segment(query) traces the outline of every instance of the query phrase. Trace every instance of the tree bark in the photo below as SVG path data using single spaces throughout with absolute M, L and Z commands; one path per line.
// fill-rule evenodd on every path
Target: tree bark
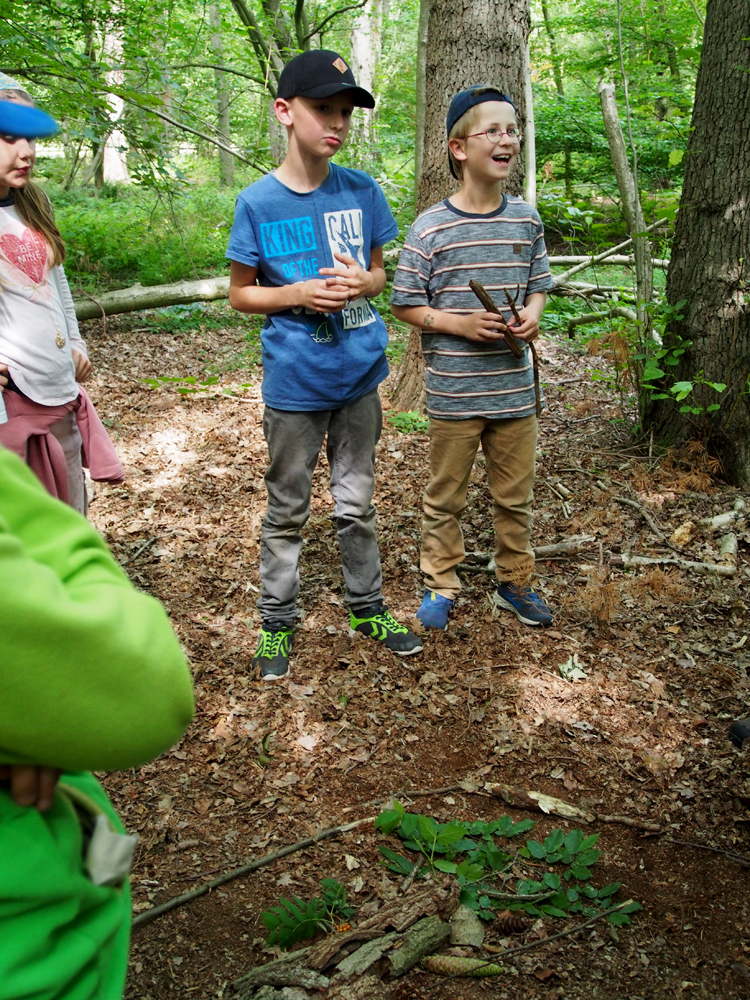
M 697 436 L 710 444 L 730 480 L 744 486 L 750 482 L 750 301 L 750 46 L 746 3 L 729 0 L 709 0 L 685 169 L 685 177 L 667 280 L 666 298 L 671 307 L 685 299 L 680 319 L 673 319 L 667 327 L 665 346 L 675 347 L 682 341 L 692 342 L 672 372 L 679 381 L 694 381 L 700 372 L 705 380 L 724 383 L 729 387 L 720 397 L 706 385 L 696 385 L 691 403 L 699 407 L 721 402 L 720 410 L 698 416 L 683 412 L 670 400 L 652 400 L 644 414 L 644 427 L 666 442 L 677 445 Z
M 474 84 L 490 83 L 510 96 L 517 110 L 519 122 L 523 130 L 526 120 L 526 102 L 524 84 L 530 23 L 529 0 L 473 0 L 458 4 L 453 0 L 429 0 L 425 55 L 424 141 L 421 164 L 419 160 L 419 141 L 417 147 L 419 177 L 416 199 L 417 213 L 453 193 L 458 185 L 449 172 L 445 120 L 450 101 L 458 91 Z M 418 333 L 413 332 L 393 399 L 394 408 L 410 411 L 423 407 L 424 364 Z M 519 156 L 505 188 L 511 194 L 524 195 L 524 158 Z M 421 13 L 428 0 L 422 0 Z
M 424 155 L 425 133 L 426 80 L 427 46 L 430 9 L 430 0 L 421 0 L 418 28 L 416 71 L 416 89 L 415 168 L 415 203 L 416 201 L 422 174 Z
M 368 0 L 364 8 L 359 11 L 352 28 L 350 40 L 350 64 L 356 80 L 360 86 L 374 94 L 376 101 L 376 109 L 359 109 L 353 122 L 349 140 L 349 145 L 355 155 L 357 164 L 363 167 L 371 160 L 376 158 L 376 146 L 374 142 L 374 126 L 377 115 L 377 103 L 379 96 L 376 85 L 381 55 L 383 0 Z
M 536 159 L 535 126 L 529 45 L 527 42 L 524 77 L 524 94 L 526 110 L 526 121 L 524 133 L 524 167 L 525 173 L 524 196 L 526 201 L 533 206 L 537 206 Z
M 131 183 L 126 160 L 126 139 L 117 124 L 123 115 L 125 106 L 123 99 L 113 94 L 108 94 L 107 101 L 111 109 L 110 116 L 114 126 L 105 141 L 102 165 L 102 180 L 107 183 Z M 106 61 L 122 62 L 123 39 L 116 33 L 113 25 L 108 25 L 105 30 L 104 55 Z M 105 77 L 108 83 L 120 87 L 124 84 L 125 72 L 119 68 L 106 72 Z
M 164 285 L 145 287 L 137 284 L 129 288 L 104 293 L 95 298 L 78 299 L 74 301 L 77 320 L 97 319 L 102 316 L 163 307 L 173 305 L 227 298 L 229 293 L 229 277 L 220 277 L 193 281 L 185 281 Z
M 226 147 L 231 145 L 229 102 L 226 74 L 219 69 L 214 68 L 217 109 L 217 121 L 219 134 Z M 210 43 L 214 58 L 217 66 L 222 66 L 224 62 L 223 45 L 221 31 L 221 15 L 218 3 L 211 3 L 209 7 L 209 16 L 212 29 Z M 233 175 L 234 157 L 226 150 L 219 148 L 220 180 L 222 186 L 232 187 L 233 182 Z
M 426 51 L 425 138 L 422 173 L 417 194 L 417 213 L 451 194 L 458 187 L 450 174 L 448 164 L 445 119 L 449 104 L 456 92 L 473 84 L 491 83 L 510 96 L 516 106 L 521 128 L 525 126 L 526 112 L 524 81 L 526 50 L 530 27 L 529 0 L 476 0 L 458 5 L 454 0 L 431 0 L 429 14 Z M 505 188 L 512 194 L 523 195 L 523 160 L 520 156 Z

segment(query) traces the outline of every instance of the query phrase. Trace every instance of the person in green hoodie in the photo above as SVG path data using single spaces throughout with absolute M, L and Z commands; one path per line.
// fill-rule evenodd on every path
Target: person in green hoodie
M 132 845 L 100 785 L 90 772 L 134 768 L 154 758 L 178 740 L 191 720 L 194 708 L 190 671 L 161 604 L 132 586 L 95 530 L 74 510 L 48 495 L 28 467 L 12 453 L 0 448 L 0 1000 L 120 1000 L 124 991 L 130 928 L 130 901 L 126 875 Z

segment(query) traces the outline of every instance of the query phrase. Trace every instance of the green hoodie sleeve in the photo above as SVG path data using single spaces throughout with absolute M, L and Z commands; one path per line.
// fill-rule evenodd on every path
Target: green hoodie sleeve
M 27 467 L 13 455 L 0 447 L 0 763 L 29 763 L 71 770 L 113 770 L 137 766 L 159 755 L 180 738 L 193 716 L 193 698 L 190 672 L 165 612 L 157 600 L 137 591 L 112 557 L 100 536 L 78 513 L 48 495 Z

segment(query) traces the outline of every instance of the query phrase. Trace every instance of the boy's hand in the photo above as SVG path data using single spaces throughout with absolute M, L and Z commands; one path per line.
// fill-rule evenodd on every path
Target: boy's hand
M 295 291 L 296 304 L 321 313 L 339 313 L 345 308 L 350 297 L 348 287 L 340 282 L 338 278 L 314 279 L 296 283 L 292 287 Z
M 529 343 L 538 338 L 539 334 L 539 316 L 536 310 L 528 307 L 523 307 L 518 310 L 522 322 L 519 326 L 514 318 L 507 326 L 517 339 Z
M 41 812 L 46 811 L 52 806 L 55 787 L 62 772 L 58 769 L 40 766 L 0 765 L 0 780 L 10 781 L 10 790 L 12 798 L 17 805 L 37 808 Z
M 363 296 L 371 296 L 374 290 L 371 273 L 362 268 L 360 264 L 352 257 L 344 254 L 334 253 L 333 257 L 344 265 L 344 267 L 320 268 L 318 273 L 334 276 L 339 284 L 345 287 L 348 291 L 348 299 L 353 300 Z
M 495 313 L 483 312 L 478 312 L 467 315 L 456 317 L 456 334 L 472 341 L 487 342 L 500 341 L 504 339 L 503 332 L 507 328 L 501 317 Z
M 92 373 L 92 366 L 88 358 L 73 348 L 72 355 L 75 367 L 75 377 L 77 382 L 82 383 L 88 379 Z

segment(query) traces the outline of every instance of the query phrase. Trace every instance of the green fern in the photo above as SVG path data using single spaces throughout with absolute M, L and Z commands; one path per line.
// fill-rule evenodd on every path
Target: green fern
M 322 899 L 316 896 L 307 901 L 295 896 L 292 900 L 280 899 L 280 905 L 263 912 L 262 919 L 266 929 L 270 931 L 267 942 L 271 946 L 277 945 L 283 950 L 287 950 L 297 942 L 313 937 L 319 929 L 329 929 L 336 922 L 335 918 L 346 920 L 355 913 L 355 909 L 348 905 L 346 891 L 343 885 L 334 879 L 322 879 Z
M 263 912 L 262 919 L 265 926 L 270 932 L 267 940 L 269 945 L 277 945 L 283 950 L 287 950 L 296 942 L 313 937 L 318 929 L 318 924 L 326 915 L 325 905 L 321 899 L 314 897 L 307 902 L 298 897 L 293 897 L 293 901 L 281 898 L 280 905 Z

